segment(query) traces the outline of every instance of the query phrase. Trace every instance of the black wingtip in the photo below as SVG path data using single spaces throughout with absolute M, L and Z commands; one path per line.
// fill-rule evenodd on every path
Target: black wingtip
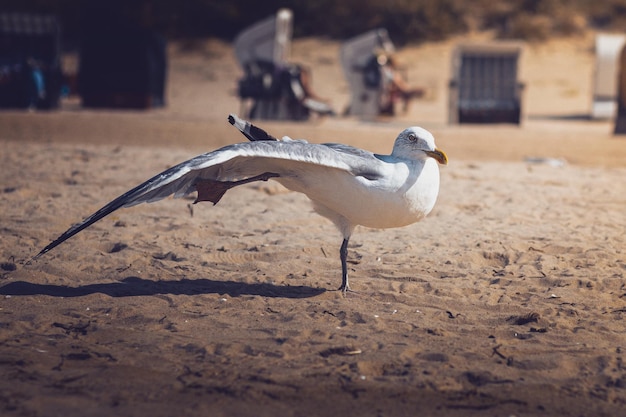
M 51 249 L 52 249 L 49 244 L 47 247 L 46 247 L 38 253 L 23 264 L 24 267 L 28 267 L 29 266 L 34 262 L 38 261 L 40 257 L 44 255 L 46 253 Z
M 49 244 L 38 253 L 29 260 L 25 265 L 29 265 L 33 262 L 38 260 L 41 257 L 59 245 L 82 229 L 81 229 L 73 233 L 68 234 L 68 232 L 66 232 L 58 238 Z
M 228 119 L 229 123 L 235 127 L 250 141 L 277 141 L 277 139 L 266 132 L 262 129 L 254 125 L 247 121 L 240 118 L 233 114 L 229 114 Z

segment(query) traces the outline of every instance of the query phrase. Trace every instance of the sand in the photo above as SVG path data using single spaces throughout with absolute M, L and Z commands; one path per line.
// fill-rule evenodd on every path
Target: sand
M 449 126 L 446 107 L 450 52 L 456 40 L 406 48 L 399 53 L 410 81 L 430 88 L 427 98 L 414 102 L 408 113 L 368 123 L 346 117 L 314 119 L 303 123 L 257 122 L 272 134 L 306 138 L 314 142 L 335 141 L 388 153 L 397 132 L 414 123 L 430 129 L 451 160 L 443 169 L 439 202 L 427 219 L 409 227 L 387 230 L 358 228 L 348 248 L 353 292 L 345 298 L 340 293 L 339 235 L 330 222 L 313 213 L 306 198 L 269 183 L 232 189 L 218 205 L 191 204 L 193 200 L 168 200 L 116 212 L 30 265 L 23 264 L 64 230 L 126 190 L 167 167 L 206 151 L 243 139 L 226 121 L 227 113 L 240 111 L 234 88 L 239 73 L 229 45 L 214 41 L 170 45 L 169 107 L 148 112 L 83 110 L 74 97 L 66 100 L 60 110 L 48 113 L 7 111 L 0 113 L 2 239 L 0 245 L 0 414 L 8 416 L 325 416 L 334 415 L 511 416 L 617 416 L 626 411 L 626 253 L 626 139 L 612 136 L 612 122 L 586 120 L 590 109 L 593 37 L 588 36 L 528 46 L 522 60 L 521 77 L 526 83 L 522 126 Z M 314 88 L 338 109 L 347 103 L 348 91 L 337 62 L 338 43 L 305 38 L 293 43 L 293 60 L 312 66 Z

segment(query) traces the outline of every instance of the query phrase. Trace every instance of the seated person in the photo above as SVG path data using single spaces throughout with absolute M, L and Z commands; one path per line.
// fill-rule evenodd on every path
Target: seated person
M 298 65 L 299 71 L 299 81 L 304 93 L 304 97 L 301 97 L 302 103 L 310 109 L 322 115 L 335 115 L 334 111 L 330 105 L 329 100 L 318 96 L 312 89 L 312 73 L 310 69 L 303 65 Z
M 242 99 L 249 98 L 255 101 L 248 117 L 255 117 L 257 105 L 260 101 L 271 101 L 276 103 L 274 110 L 284 104 L 291 118 L 298 119 L 308 117 L 308 112 L 312 111 L 320 115 L 331 115 L 335 114 L 328 100 L 319 97 L 312 89 L 312 74 L 309 68 L 299 64 L 277 64 L 267 61 L 251 61 L 245 68 L 246 74 L 238 83 L 238 94 Z
M 381 53 L 377 55 L 377 61 L 381 71 L 384 90 L 383 96 L 381 102 L 381 114 L 394 115 L 394 106 L 397 101 L 403 101 L 403 110 L 405 113 L 408 109 L 408 105 L 411 99 L 424 96 L 425 92 L 422 88 L 409 86 L 397 67 L 395 59 L 392 56 L 385 53 Z

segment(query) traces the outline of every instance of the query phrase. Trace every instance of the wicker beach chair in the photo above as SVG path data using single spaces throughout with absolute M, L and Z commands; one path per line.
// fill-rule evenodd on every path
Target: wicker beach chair
M 518 81 L 518 63 L 522 49 L 522 44 L 509 42 L 491 42 L 476 44 L 460 44 L 454 50 L 452 64 L 452 79 L 450 83 L 449 112 L 449 123 L 508 123 L 519 124 L 521 119 L 522 99 L 523 84 Z

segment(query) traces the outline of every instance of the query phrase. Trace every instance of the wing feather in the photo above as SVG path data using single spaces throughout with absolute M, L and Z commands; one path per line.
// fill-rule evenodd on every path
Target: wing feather
M 129 207 L 142 203 L 151 203 L 165 198 L 169 196 L 182 197 L 196 191 L 195 184 L 198 179 L 208 179 L 220 181 L 231 181 L 242 180 L 256 176 L 265 172 L 274 172 L 280 176 L 298 176 L 293 173 L 311 173 L 316 170 L 338 169 L 355 176 L 376 177 L 380 175 L 378 168 L 383 163 L 371 153 L 342 145 L 325 145 L 311 144 L 304 141 L 270 141 L 266 140 L 230 145 L 211 152 L 200 155 L 170 168 L 158 174 L 121 195 L 79 223 L 74 225 L 47 246 L 32 259 L 38 258 L 71 237 L 113 212 L 123 207 Z

